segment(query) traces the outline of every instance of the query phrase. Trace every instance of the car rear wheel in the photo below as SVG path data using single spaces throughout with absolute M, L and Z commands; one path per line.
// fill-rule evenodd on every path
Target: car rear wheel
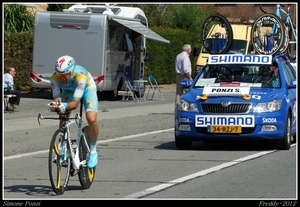
M 283 150 L 289 150 L 291 145 L 292 138 L 291 129 L 291 119 L 290 114 L 288 114 L 286 120 L 284 137 L 279 141 L 278 142 L 278 149 Z
M 178 150 L 179 149 L 189 149 L 191 147 L 192 143 L 192 141 L 182 141 L 182 140 L 177 138 L 176 136 L 175 138 L 175 144 Z

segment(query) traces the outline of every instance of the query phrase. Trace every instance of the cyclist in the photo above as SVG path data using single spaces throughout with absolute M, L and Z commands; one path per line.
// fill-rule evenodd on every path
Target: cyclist
M 91 145 L 87 165 L 88 168 L 92 168 L 96 166 L 98 161 L 98 154 L 96 150 L 99 128 L 97 121 L 98 107 L 98 99 L 97 94 L 96 85 L 91 75 L 88 70 L 81 66 L 76 64 L 75 59 L 70 56 L 66 55 L 58 58 L 55 64 L 55 73 L 51 76 L 50 80 L 54 102 L 48 103 L 48 110 L 54 112 L 52 111 L 57 111 L 62 113 L 73 110 L 77 108 L 82 97 L 86 113 L 86 118 L 89 126 L 90 144 Z M 66 147 L 66 144 L 63 140 L 62 147 Z M 62 121 L 60 121 L 59 126 L 62 127 Z M 64 157 L 64 153 L 61 153 L 60 157 Z M 64 149 L 61 151 L 64 152 Z

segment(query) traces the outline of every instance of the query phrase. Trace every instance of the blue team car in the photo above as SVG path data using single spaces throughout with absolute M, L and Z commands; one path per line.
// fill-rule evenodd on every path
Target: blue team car
M 244 140 L 268 140 L 277 142 L 277 149 L 288 150 L 293 142 L 296 142 L 296 73 L 286 56 L 278 54 L 270 55 L 251 55 L 229 54 L 209 55 L 207 64 L 195 77 L 193 83 L 190 83 L 188 79 L 183 79 L 179 85 L 188 89 L 180 98 L 175 108 L 175 144 L 178 149 L 190 148 L 193 141 Z

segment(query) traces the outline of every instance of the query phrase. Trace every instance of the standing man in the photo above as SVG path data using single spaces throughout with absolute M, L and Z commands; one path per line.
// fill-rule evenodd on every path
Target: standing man
M 191 52 L 192 49 L 190 44 L 184 44 L 182 48 L 182 52 L 177 55 L 176 58 L 175 63 L 176 83 L 176 92 L 175 103 L 176 105 L 179 100 L 180 96 L 184 93 L 184 88 L 179 86 L 180 81 L 185 78 L 187 78 L 191 81 L 189 82 L 193 82 L 193 79 L 191 75 L 192 73 L 191 66 L 191 62 L 189 56 Z
M 21 92 L 19 90 L 15 90 L 14 87 L 14 79 L 16 72 L 15 68 L 14 67 L 10 67 L 7 69 L 7 73 L 5 73 L 3 78 L 4 82 L 4 88 L 10 88 L 10 93 L 15 95 L 17 96 L 9 98 L 8 109 L 11 111 L 17 112 L 19 111 L 16 107 L 15 109 L 15 105 L 19 105 L 21 96 Z

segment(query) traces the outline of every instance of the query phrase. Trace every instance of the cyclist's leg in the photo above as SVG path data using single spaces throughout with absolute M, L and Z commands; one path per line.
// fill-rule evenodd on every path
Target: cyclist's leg
M 99 127 L 97 122 L 98 106 L 98 99 L 96 89 L 85 89 L 85 91 L 83 97 L 83 103 L 85 108 L 86 114 L 86 118 L 89 125 L 89 129 L 90 141 L 93 142 L 97 142 L 99 130 Z
M 86 113 L 86 117 L 89 127 L 90 141 L 93 142 L 97 142 L 99 131 L 99 127 L 97 121 L 97 115 L 98 113 L 94 111 L 87 111 Z
M 89 156 L 88 164 L 87 164 L 89 168 L 93 168 L 97 165 L 98 155 L 96 149 L 97 142 L 99 130 L 99 127 L 97 122 L 98 106 L 98 99 L 97 95 L 96 88 L 86 88 L 83 97 L 83 102 L 86 112 L 86 118 L 89 126 L 90 150 L 91 152 Z

